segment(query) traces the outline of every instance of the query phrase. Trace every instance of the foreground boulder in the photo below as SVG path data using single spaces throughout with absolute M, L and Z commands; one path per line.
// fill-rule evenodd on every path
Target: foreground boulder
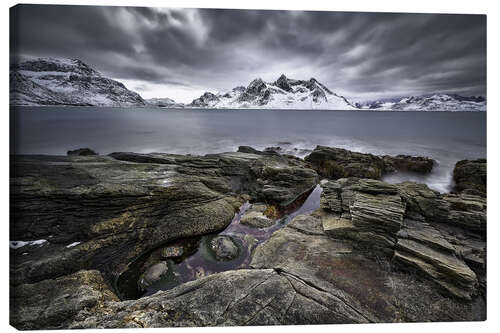
M 418 157 L 405 155 L 389 156 L 378 156 L 371 154 L 355 152 L 339 148 L 335 148 L 323 146 L 317 146 L 312 153 L 305 157 L 305 160 L 310 163 L 320 176 L 331 179 L 336 179 L 349 177 L 353 177 L 375 179 L 379 179 L 386 173 L 397 171 L 405 171 L 421 173 L 430 173 L 436 161 L 426 157 Z
M 453 178 L 455 182 L 455 190 L 458 192 L 465 192 L 471 194 L 475 194 L 483 196 L 486 196 L 486 190 L 487 192 L 486 184 L 487 180 L 486 165 L 486 159 L 478 159 L 476 160 L 463 160 L 456 163 L 453 173 Z
M 237 270 L 211 275 L 182 285 L 173 289 L 134 301 L 120 302 L 107 302 L 101 311 L 90 312 L 85 316 L 75 316 L 69 328 L 107 328 L 126 327 L 130 328 L 184 326 L 207 326 L 301 324 L 367 323 L 367 319 L 343 300 L 340 295 L 331 294 L 315 287 L 295 276 L 269 269 Z
M 10 289 L 10 324 L 19 329 L 24 330 L 68 328 L 77 315 L 84 316 L 101 308 L 106 301 L 116 302 L 120 300 L 115 296 L 98 271 L 80 271 L 55 279 L 49 279 L 33 284 L 24 284 Z

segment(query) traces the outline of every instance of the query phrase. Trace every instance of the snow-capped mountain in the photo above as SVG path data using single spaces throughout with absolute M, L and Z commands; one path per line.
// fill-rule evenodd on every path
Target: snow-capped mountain
M 344 97 L 336 94 L 331 91 L 325 86 L 312 77 L 310 80 L 297 80 L 288 78 L 283 74 L 274 82 L 265 82 L 259 78 L 252 81 L 247 87 L 241 86 L 236 87 L 229 91 L 222 93 L 215 94 L 207 92 L 186 106 L 190 107 L 219 108 L 238 108 L 293 109 L 328 109 L 343 110 L 356 109 L 356 107 Z
M 434 94 L 414 97 L 416 96 L 392 99 L 387 99 L 369 102 L 361 104 L 357 103 L 356 106 L 361 109 L 380 110 L 414 111 L 486 111 L 486 99 L 481 96 L 474 96 L 466 97 L 455 94 Z
M 199 108 L 286 109 L 372 110 L 421 111 L 486 111 L 486 101 L 484 97 L 466 97 L 455 94 L 438 94 L 384 99 L 362 103 L 352 103 L 344 97 L 333 92 L 314 78 L 307 80 L 290 79 L 283 74 L 275 82 L 265 82 L 259 78 L 254 80 L 247 86 L 238 86 L 229 91 L 215 94 L 207 92 L 187 105 L 176 102 L 169 98 L 153 98 L 145 100 L 137 93 L 126 88 L 122 83 L 106 77 L 78 59 L 41 58 L 12 65 L 10 69 L 10 105 L 69 105 L 92 106 L 180 108 L 187 107 Z
M 73 105 L 96 106 L 146 106 L 145 102 L 139 94 L 129 90 L 120 82 L 107 78 L 78 59 L 39 58 L 35 60 L 28 61 L 12 65 L 10 69 L 10 105 Z
M 146 104 L 149 106 L 165 108 L 183 108 L 185 104 L 175 102 L 173 99 L 167 98 L 151 98 L 145 100 Z

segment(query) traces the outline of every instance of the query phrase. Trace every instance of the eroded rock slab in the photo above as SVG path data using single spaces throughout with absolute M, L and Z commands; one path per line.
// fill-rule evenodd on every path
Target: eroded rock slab
M 314 287 L 299 279 L 284 273 L 279 273 L 271 269 L 230 271 L 212 275 L 182 285 L 173 289 L 134 301 L 120 302 L 106 302 L 104 311 L 97 312 L 85 317 L 75 317 L 70 328 L 105 328 L 128 327 L 132 328 L 180 326 L 251 325 L 351 323 L 362 323 L 368 321 L 353 309 L 342 299 Z

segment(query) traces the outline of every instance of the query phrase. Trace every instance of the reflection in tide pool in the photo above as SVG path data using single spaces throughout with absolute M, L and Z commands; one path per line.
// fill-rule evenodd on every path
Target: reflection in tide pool
M 141 259 L 138 263 L 131 265 L 131 271 L 124 273 L 117 284 L 122 298 L 137 298 L 153 294 L 161 290 L 167 290 L 183 283 L 197 279 L 201 277 L 229 270 L 248 268 L 251 260 L 251 255 L 256 246 L 266 240 L 276 231 L 284 227 L 295 217 L 302 214 L 308 214 L 319 208 L 322 189 L 318 184 L 310 193 L 299 207 L 277 219 L 273 225 L 267 228 L 253 228 L 240 223 L 241 218 L 252 205 L 248 202 L 243 205 L 233 219 L 230 225 L 220 233 L 203 236 L 199 239 L 191 240 L 197 245 L 188 255 L 178 260 L 167 259 L 168 271 L 159 281 L 149 286 L 143 292 L 137 289 L 137 282 L 140 278 L 140 270 L 144 269 L 142 261 L 148 262 L 147 256 Z M 217 260 L 211 246 L 212 239 L 220 235 L 229 236 L 238 247 L 238 256 L 232 260 Z M 155 256 L 155 251 L 152 252 L 151 256 Z

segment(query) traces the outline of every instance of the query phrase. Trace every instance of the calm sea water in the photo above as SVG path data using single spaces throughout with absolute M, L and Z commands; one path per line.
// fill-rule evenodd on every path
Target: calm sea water
M 317 144 L 376 154 L 402 154 L 427 156 L 435 159 L 439 164 L 430 175 L 422 176 L 412 174 L 398 173 L 386 176 L 385 180 L 391 182 L 410 180 L 427 183 L 431 187 L 442 192 L 449 191 L 452 185 L 452 169 L 457 160 L 486 157 L 486 112 L 403 112 L 341 111 L 225 110 L 176 110 L 133 108 L 126 109 L 81 107 L 12 107 L 11 111 L 11 154 L 48 154 L 65 155 L 67 150 L 85 147 L 89 147 L 102 154 L 120 151 L 147 153 L 152 152 L 204 154 L 237 150 L 239 145 L 249 145 L 259 149 L 271 146 L 279 146 L 285 151 L 304 158 Z

